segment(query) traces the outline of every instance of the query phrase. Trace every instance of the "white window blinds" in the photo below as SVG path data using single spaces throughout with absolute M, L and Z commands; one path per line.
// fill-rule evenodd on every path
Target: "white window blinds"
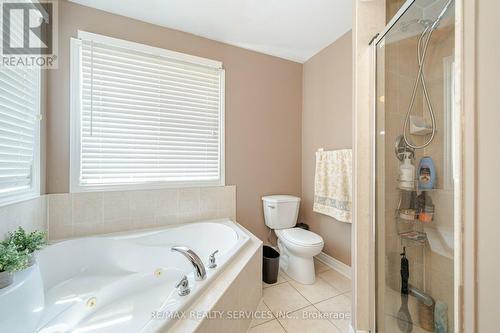
M 169 184 L 222 184 L 223 71 L 220 67 L 196 62 L 190 59 L 201 59 L 171 52 L 123 41 L 90 34 L 91 38 L 81 38 L 77 43 L 79 63 L 78 120 L 79 143 L 78 148 L 78 187 L 104 187 L 125 185 L 161 183 Z
M 0 68 L 0 203 L 10 203 L 29 195 L 38 194 L 39 190 L 37 182 L 39 138 L 40 72 L 39 68 L 17 67 L 5 67 Z

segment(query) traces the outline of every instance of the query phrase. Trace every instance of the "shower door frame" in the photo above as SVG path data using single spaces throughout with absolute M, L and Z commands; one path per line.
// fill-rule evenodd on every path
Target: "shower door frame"
M 465 265 L 466 256 L 475 258 L 475 248 L 474 229 L 475 221 L 468 220 L 469 226 L 466 230 L 464 221 L 469 210 L 475 213 L 475 204 L 467 204 L 463 209 L 462 205 L 465 196 L 464 189 L 467 181 L 463 175 L 476 172 L 463 159 L 464 155 L 463 148 L 473 149 L 476 143 L 469 138 L 468 131 L 475 133 L 474 124 L 467 125 L 464 120 L 471 117 L 463 112 L 467 110 L 462 99 L 463 83 L 463 76 L 467 74 L 463 68 L 463 59 L 464 55 L 463 44 L 464 40 L 463 11 L 464 7 L 463 0 L 455 0 L 454 8 L 455 12 L 455 48 L 454 53 L 456 74 L 456 84 L 454 88 L 456 112 L 460 115 L 460 128 L 456 129 L 459 134 L 458 147 L 457 151 L 461 156 L 454 161 L 459 161 L 458 166 L 459 181 L 454 188 L 454 311 L 453 316 L 455 332 L 464 332 L 464 320 L 467 327 L 475 326 L 476 310 L 475 290 L 476 286 L 464 286 L 464 266 L 476 267 L 474 259 L 471 265 Z M 370 81 L 371 99 L 371 130 L 370 137 L 372 138 L 370 159 L 372 180 L 370 188 L 370 221 L 371 225 L 370 236 L 370 277 L 370 286 L 372 291 L 369 298 L 370 302 L 370 332 L 377 332 L 377 295 L 376 290 L 378 274 L 377 265 L 377 204 L 376 200 L 377 182 L 377 56 L 377 47 L 379 43 L 413 4 L 417 0 L 407 0 L 379 34 L 370 41 L 371 75 Z M 462 307 L 464 297 L 468 299 L 471 294 L 474 301 L 473 309 L 475 313 L 465 313 Z M 465 246 L 471 246 L 470 250 L 466 250 Z M 465 234 L 468 229 L 469 233 Z

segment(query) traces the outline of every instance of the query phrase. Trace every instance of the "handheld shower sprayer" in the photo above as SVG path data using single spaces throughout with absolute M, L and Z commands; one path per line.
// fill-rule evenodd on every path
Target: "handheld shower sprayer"
M 432 23 L 425 24 L 425 28 L 420 35 L 417 44 L 417 52 L 418 72 L 414 83 L 409 106 L 405 118 L 403 126 L 403 138 L 406 145 L 413 149 L 421 149 L 427 147 L 434 139 L 436 132 L 436 122 L 434 110 L 432 104 L 427 88 L 424 72 L 424 65 L 429 42 L 433 33 L 437 28 L 441 22 L 445 14 L 452 4 L 453 0 L 448 0 L 440 13 Z M 407 134 L 407 129 L 409 125 L 410 114 L 415 103 L 419 82 L 421 83 L 424 99 L 430 115 L 431 121 L 431 134 L 430 138 L 420 145 L 416 145 L 409 140 Z

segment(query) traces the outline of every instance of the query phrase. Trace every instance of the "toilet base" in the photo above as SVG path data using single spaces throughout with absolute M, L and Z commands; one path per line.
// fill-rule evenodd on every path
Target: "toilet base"
M 302 284 L 315 284 L 315 274 L 314 263 L 313 258 L 294 257 L 289 259 L 290 261 L 287 268 L 285 272 L 289 277 Z
M 278 240 L 278 245 L 280 252 L 280 267 L 289 277 L 298 282 L 302 284 L 315 284 L 315 277 L 314 260 L 312 256 L 309 258 L 294 255 L 291 251 L 287 250 L 285 246 Z

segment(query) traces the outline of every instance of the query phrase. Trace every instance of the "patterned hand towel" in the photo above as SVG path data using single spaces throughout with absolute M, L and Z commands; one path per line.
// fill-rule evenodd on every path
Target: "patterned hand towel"
M 313 211 L 330 216 L 340 221 L 351 223 L 352 181 L 352 149 L 343 149 L 345 150 L 323 151 L 317 151 L 316 156 L 315 190 Z

